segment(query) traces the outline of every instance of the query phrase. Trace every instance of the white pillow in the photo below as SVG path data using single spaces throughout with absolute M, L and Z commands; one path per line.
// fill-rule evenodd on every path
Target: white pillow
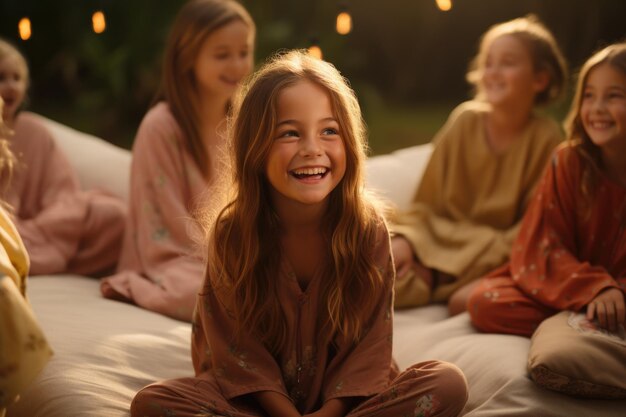
M 366 186 L 378 195 L 387 199 L 394 203 L 397 208 L 402 211 L 409 208 L 414 196 L 433 149 L 431 143 L 422 145 L 418 145 L 398 150 L 388 154 L 370 157 L 366 165 Z
M 109 191 L 128 202 L 131 156 L 131 152 L 111 144 L 95 136 L 84 133 L 49 119 L 43 116 L 34 114 L 33 116 L 39 118 L 49 130 L 56 142 L 62 150 L 77 173 L 82 189 L 100 188 Z

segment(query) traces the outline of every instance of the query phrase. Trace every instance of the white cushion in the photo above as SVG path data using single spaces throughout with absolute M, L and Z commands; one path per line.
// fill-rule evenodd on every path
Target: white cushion
M 432 144 L 425 144 L 402 149 L 388 154 L 371 157 L 367 162 L 366 169 L 366 184 L 369 189 L 375 191 L 380 196 L 392 203 L 400 210 L 405 210 L 409 207 L 433 149 Z
M 44 123 L 76 171 L 83 189 L 99 188 L 104 189 L 128 201 L 131 155 L 130 151 L 124 149 L 111 144 L 95 136 L 84 133 L 39 115 L 34 115 Z
M 128 408 L 135 393 L 146 384 L 163 379 L 193 375 L 190 354 L 190 325 L 127 304 L 104 299 L 100 296 L 98 280 L 72 276 L 38 276 L 29 282 L 31 302 L 55 352 L 52 360 L 34 384 L 22 395 L 22 399 L 9 410 L 9 417 L 114 417 L 129 416 Z M 445 360 L 457 364 L 465 374 L 470 388 L 469 401 L 464 411 L 466 416 L 479 417 L 507 416 L 578 417 L 596 416 L 623 417 L 626 401 L 593 401 L 573 398 L 537 387 L 526 375 L 526 358 L 530 341 L 526 338 L 507 335 L 478 334 L 471 325 L 467 313 L 451 318 L 447 318 L 447 308 L 441 304 L 396 312 L 394 322 L 394 355 L 401 367 L 429 359 Z

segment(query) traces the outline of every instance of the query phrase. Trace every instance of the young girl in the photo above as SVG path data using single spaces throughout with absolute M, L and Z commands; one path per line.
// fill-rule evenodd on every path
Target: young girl
M 213 182 L 222 168 L 218 167 L 224 126 L 230 100 L 239 83 L 252 69 L 255 26 L 248 12 L 234 0 L 192 0 L 183 6 L 173 25 L 166 48 L 159 101 L 146 115 L 140 127 L 134 144 L 131 183 L 130 210 L 122 252 L 117 274 L 102 281 L 101 289 L 105 297 L 133 302 L 142 307 L 182 320 L 191 321 L 196 296 L 200 288 L 205 267 L 200 256 L 196 256 L 194 241 L 194 204 Z
M 626 261 L 626 43 L 611 45 L 592 56 L 582 67 L 574 100 L 566 123 L 570 141 L 557 150 L 539 185 L 536 195 L 526 214 L 508 264 L 488 275 L 471 294 L 468 308 L 473 324 L 482 331 L 530 336 L 541 321 L 561 310 L 586 310 L 588 319 L 596 319 L 601 327 L 613 331 L 625 323 Z
M 26 299 L 26 278 L 28 273 L 29 261 L 25 247 L 2 202 L 0 202 L 0 417 L 4 417 L 7 406 L 17 399 L 19 394 L 37 375 L 49 360 L 52 352 L 42 332 Z M 0 188 L 5 187 L 12 174 L 16 161 L 6 137 L 10 134 L 2 119 L 4 101 L 0 96 L 0 173 L 2 173 Z
M 173 380 L 151 385 L 139 392 L 131 405 L 132 416 L 176 415 L 181 416 L 212 415 L 293 417 L 297 416 L 343 416 L 458 415 L 467 397 L 465 379 L 455 366 L 435 361 L 415 365 L 398 376 L 392 362 L 392 306 L 394 271 L 390 254 L 389 237 L 383 220 L 363 191 L 364 132 L 358 101 L 334 66 L 295 50 L 269 62 L 252 79 L 236 104 L 232 129 L 234 195 L 211 224 L 207 275 L 198 302 L 193 332 L 192 355 L 197 377 Z
M 445 302 L 458 289 L 506 261 L 529 197 L 552 151 L 561 139 L 561 132 L 555 122 L 534 112 L 534 106 L 547 104 L 559 96 L 564 87 L 566 72 L 563 58 L 553 37 L 545 27 L 531 16 L 517 19 L 493 26 L 483 36 L 478 53 L 468 74 L 468 80 L 476 86 L 477 94 L 474 100 L 462 104 L 453 111 L 447 122 L 434 139 L 435 148 L 414 199 L 410 212 L 400 214 L 393 228 L 392 249 L 399 277 L 396 286 L 396 306 L 414 306 L 430 302 Z M 451 313 L 458 310 L 454 296 L 450 302 Z
M 100 274 L 112 271 L 118 259 L 126 212 L 125 204 L 119 199 L 100 191 L 81 191 L 77 176 L 45 126 L 35 114 L 21 111 L 29 81 L 28 68 L 24 57 L 10 43 L 0 40 L 0 93 L 5 103 L 3 114 L 5 122 L 14 133 L 8 139 L 13 152 L 19 159 L 7 188 L 2 190 L 2 199 L 12 208 L 15 224 L 29 254 L 31 264 L 30 275 L 49 274 L 65 272 L 87 275 Z

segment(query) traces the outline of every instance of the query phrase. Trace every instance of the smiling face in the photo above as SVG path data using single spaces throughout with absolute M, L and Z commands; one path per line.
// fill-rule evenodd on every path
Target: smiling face
M 242 80 L 251 72 L 253 64 L 253 54 L 254 32 L 247 24 L 240 20 L 236 20 L 216 30 L 206 37 L 199 50 L 193 70 L 200 94 L 216 95 L 223 97 L 230 98 Z
M 27 73 L 24 62 L 20 57 L 13 54 L 9 54 L 0 59 L 0 95 L 4 102 L 3 118 L 6 123 L 12 125 L 14 118 L 24 99 L 27 88 Z
M 527 45 L 514 35 L 502 35 L 493 40 L 488 50 L 482 71 L 481 86 L 487 100 L 493 107 L 508 107 L 520 104 L 532 106 L 536 95 L 547 87 L 549 79 L 547 73 L 535 71 L 531 54 Z
M 626 152 L 626 74 L 605 63 L 599 65 L 591 70 L 587 77 L 582 95 L 580 113 L 582 124 L 592 142 L 603 150 L 618 149 L 622 152 Z
M 266 175 L 272 190 L 272 200 L 275 207 L 290 207 L 294 204 L 311 205 L 326 204 L 330 194 L 341 181 L 346 171 L 346 153 L 338 121 L 335 117 L 328 92 L 317 84 L 307 81 L 301 81 L 286 88 L 279 93 L 277 104 L 277 124 L 274 130 L 274 137 L 266 165 Z

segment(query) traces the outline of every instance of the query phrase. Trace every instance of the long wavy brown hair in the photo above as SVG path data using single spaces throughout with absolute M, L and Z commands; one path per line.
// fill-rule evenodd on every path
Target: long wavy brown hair
M 346 173 L 329 197 L 329 206 L 323 223 L 329 244 L 321 299 L 324 316 L 319 318 L 318 326 L 323 337 L 331 338 L 340 335 L 356 342 L 362 335 L 375 299 L 372 295 L 381 291 L 384 283 L 381 274 L 374 264 L 372 252 L 377 231 L 383 221 L 373 200 L 364 191 L 363 167 L 366 156 L 365 129 L 357 99 L 352 89 L 333 65 L 309 56 L 303 51 L 292 51 L 275 56 L 248 80 L 233 103 L 233 112 L 229 125 L 232 182 L 226 183 L 232 195 L 210 223 L 207 278 L 212 285 L 227 288 L 232 297 L 233 314 L 238 324 L 237 335 L 244 326 L 254 331 L 274 354 L 285 345 L 288 336 L 285 318 L 278 298 L 280 247 L 278 232 L 280 221 L 272 206 L 265 170 L 277 123 L 277 104 L 280 93 L 286 88 L 304 80 L 317 84 L 328 92 L 346 149 Z
M 566 61 L 553 35 L 540 21 L 535 15 L 529 15 L 494 25 L 484 33 L 481 39 L 478 53 L 471 61 L 466 77 L 467 81 L 474 86 L 477 99 L 482 100 L 483 94 L 481 80 L 490 47 L 494 40 L 502 36 L 511 35 L 517 38 L 527 46 L 532 59 L 535 72 L 545 71 L 549 76 L 549 82 L 545 89 L 537 94 L 534 101 L 537 106 L 551 103 L 561 97 L 566 89 L 568 74 Z
M 584 63 L 579 72 L 574 96 L 568 113 L 563 124 L 569 144 L 577 151 L 579 155 L 589 162 L 588 166 L 582 173 L 581 193 L 590 201 L 593 199 L 599 174 L 603 169 L 603 165 L 600 148 L 595 145 L 584 128 L 580 114 L 586 83 L 591 71 L 600 65 L 607 64 L 626 75 L 626 42 L 609 45 L 595 53 Z
M 581 68 L 578 77 L 575 94 L 571 104 L 570 109 L 564 123 L 564 127 L 567 134 L 567 139 L 575 144 L 580 144 L 580 147 L 591 157 L 597 166 L 601 167 L 600 151 L 597 145 L 594 144 L 584 128 L 580 114 L 586 82 L 589 75 L 592 70 L 602 64 L 607 64 L 626 75 L 626 42 L 623 42 L 610 45 L 597 52 L 586 61 Z
M 235 0 L 191 0 L 183 6 L 177 15 L 168 37 L 163 61 L 161 85 L 153 103 L 163 100 L 167 101 L 173 115 L 183 132 L 187 148 L 203 174 L 209 172 L 209 162 L 204 143 L 199 133 L 200 120 L 199 107 L 194 69 L 195 62 L 204 40 L 215 31 L 237 20 L 241 21 L 255 32 L 255 24 L 246 9 Z

